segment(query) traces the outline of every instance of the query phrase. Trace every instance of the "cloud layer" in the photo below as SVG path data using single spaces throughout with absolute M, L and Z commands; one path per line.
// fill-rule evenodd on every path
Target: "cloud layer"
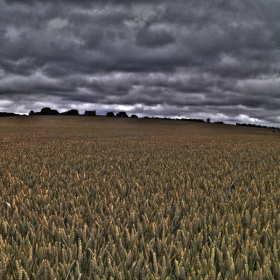
M 34 1 L 0 0 L 0 111 L 11 111 L 19 113 L 27 113 L 31 110 L 39 110 L 44 106 L 50 106 L 55 109 L 62 110 L 76 108 L 81 110 L 96 109 L 99 114 L 124 109 L 131 114 L 175 117 L 204 118 L 232 123 L 237 122 L 247 122 L 280 126 L 280 2 L 276 0 L 257 0 L 253 2 L 237 0 L 230 1 L 220 0 L 202 1 L 198 0 L 154 1 L 127 1 L 123 0 L 111 1 L 54 1 L 40 0 Z

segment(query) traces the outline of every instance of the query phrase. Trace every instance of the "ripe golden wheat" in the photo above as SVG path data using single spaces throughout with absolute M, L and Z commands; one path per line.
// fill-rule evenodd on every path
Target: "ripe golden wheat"
M 2 118 L 0 122 L 0 231 L 0 279 L 172 279 L 280 279 L 280 136 L 268 129 L 262 129 L 176 121 L 119 119 L 80 117 L 43 117 Z

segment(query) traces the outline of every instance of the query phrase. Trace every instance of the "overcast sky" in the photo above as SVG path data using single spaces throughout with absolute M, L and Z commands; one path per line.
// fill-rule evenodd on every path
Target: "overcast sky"
M 280 0 L 176 0 L 172 1 L 158 0 L 102 0 L 60 0 L 0 0 L 0 112 L 12 112 L 28 114 L 30 110 L 38 111 L 47 106 L 62 112 L 74 108 L 82 113 L 86 110 L 96 110 L 98 114 L 105 114 L 109 111 L 125 110 L 129 115 L 134 114 L 141 116 L 163 116 L 185 118 L 209 118 L 213 121 L 223 121 L 227 123 L 241 122 L 280 126 Z

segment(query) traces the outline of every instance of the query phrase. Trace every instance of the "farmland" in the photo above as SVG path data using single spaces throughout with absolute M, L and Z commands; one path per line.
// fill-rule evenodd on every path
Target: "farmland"
M 129 119 L 98 117 L 36 116 L 32 117 L 10 117 L 0 119 L 0 279 L 202 279 L 280 279 L 280 133 L 268 129 L 166 120 Z

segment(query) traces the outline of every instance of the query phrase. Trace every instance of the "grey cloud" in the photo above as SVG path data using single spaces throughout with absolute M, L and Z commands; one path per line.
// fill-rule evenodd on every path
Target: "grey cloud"
M 136 43 L 141 46 L 148 47 L 148 48 L 161 47 L 175 42 L 175 39 L 170 32 L 169 32 L 163 28 L 154 28 L 148 27 L 150 28 L 144 28 L 140 30 L 136 36 Z
M 280 92 L 279 88 L 280 58 L 280 22 L 279 18 L 280 2 L 275 0 L 258 0 L 251 2 L 238 0 L 230 1 L 215 0 L 211 1 L 184 0 L 168 1 L 87 1 L 50 1 L 42 0 L 36 1 L 0 0 L 0 112 L 10 109 L 27 114 L 29 109 L 38 110 L 41 105 L 52 104 L 58 109 L 76 106 L 80 108 L 94 106 L 102 112 L 107 109 L 127 108 L 131 113 L 152 115 L 213 118 L 231 122 L 243 120 L 275 124 L 280 124 L 279 114 Z

